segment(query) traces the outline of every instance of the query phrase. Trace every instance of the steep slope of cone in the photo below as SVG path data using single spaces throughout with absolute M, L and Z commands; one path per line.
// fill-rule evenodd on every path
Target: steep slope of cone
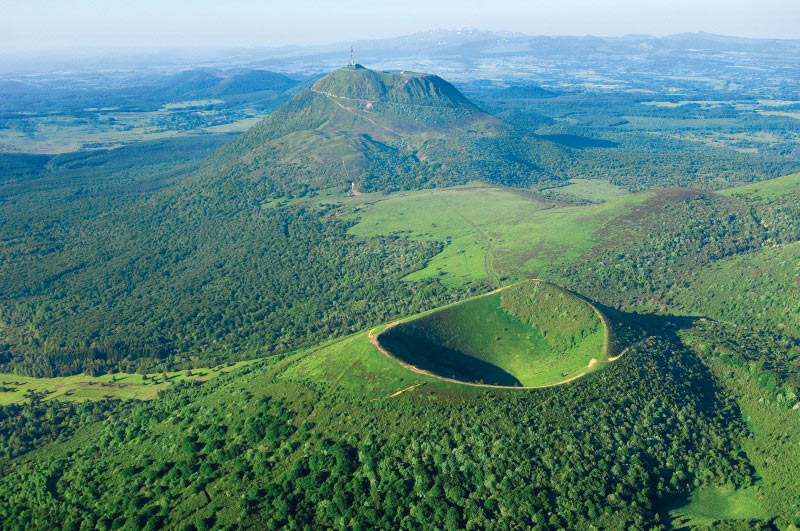
M 463 183 L 473 179 L 513 186 L 526 186 L 538 181 L 560 179 L 557 170 L 565 154 L 561 148 L 482 111 L 450 84 L 437 76 L 407 72 L 393 73 L 377 72 L 360 66 L 336 70 L 320 79 L 217 153 L 209 162 L 209 178 L 213 181 L 235 179 L 256 184 L 264 195 L 300 195 L 319 188 L 356 186 L 361 191 L 397 190 Z

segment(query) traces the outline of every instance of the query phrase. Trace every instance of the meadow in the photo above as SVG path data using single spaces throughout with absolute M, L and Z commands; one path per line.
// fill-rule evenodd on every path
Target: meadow
M 696 529 L 709 528 L 721 520 L 729 520 L 749 522 L 756 526 L 755 521 L 765 520 L 768 516 L 758 498 L 759 491 L 758 487 L 752 487 L 741 489 L 724 488 L 711 486 L 696 490 L 679 506 L 668 511 L 673 529 Z
M 444 283 L 456 284 L 471 280 L 487 280 L 496 286 L 503 282 L 535 277 L 569 262 L 626 229 L 628 222 L 611 223 L 655 196 L 654 192 L 624 195 L 600 204 L 565 206 L 515 190 L 484 186 L 471 186 L 393 194 L 370 203 L 360 205 L 356 213 L 359 221 L 348 233 L 358 236 L 401 236 L 409 238 L 445 242 L 445 248 L 421 269 L 405 277 L 409 281 L 437 278 Z
M 567 200 L 587 200 L 593 202 L 603 202 L 619 198 L 628 195 L 630 192 L 624 188 L 613 184 L 606 180 L 600 179 L 588 179 L 575 178 L 567 180 L 564 186 L 546 189 L 546 195 L 556 198 L 563 198 Z
M 252 361 L 226 363 L 215 367 L 147 374 L 131 373 L 112 373 L 99 376 L 91 376 L 84 374 L 62 377 L 38 378 L 8 373 L 0 373 L 0 406 L 23 403 L 34 397 L 44 400 L 55 400 L 75 402 L 90 400 L 115 399 L 128 399 L 147 400 L 155 398 L 159 392 L 179 382 L 197 382 L 206 381 L 253 363 Z
M 734 187 L 721 190 L 718 193 L 725 196 L 733 196 L 756 197 L 763 199 L 772 199 L 786 195 L 800 188 L 800 173 L 792 174 L 742 186 Z

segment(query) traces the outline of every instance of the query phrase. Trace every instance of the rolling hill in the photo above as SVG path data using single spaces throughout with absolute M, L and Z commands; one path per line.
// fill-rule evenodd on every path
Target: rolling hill
M 297 81 L 279 73 L 263 70 L 246 70 L 229 75 L 222 75 L 214 71 L 198 70 L 188 70 L 166 77 L 149 87 L 143 89 L 149 91 L 151 98 L 172 101 L 220 97 L 268 91 L 286 91 L 299 83 Z
M 748 483 L 747 459 L 733 451 L 740 421 L 725 411 L 725 398 L 716 391 L 696 358 L 667 337 L 640 344 L 618 361 L 571 384 L 533 390 L 476 388 L 417 374 L 379 354 L 364 331 L 284 356 L 276 356 L 222 375 L 205 384 L 181 383 L 153 403 L 103 404 L 80 411 L 70 436 L 16 459 L 14 468 L 0 480 L 0 518 L 13 527 L 45 528 L 64 521 L 115 528 L 179 528 L 252 527 L 270 529 L 313 527 L 411 528 L 564 527 L 652 528 L 660 523 L 650 500 L 687 492 L 694 482 L 705 485 L 710 477 L 723 477 L 735 486 Z M 17 420 L 26 427 L 33 425 L 30 415 Z M 672 428 L 679 417 L 685 430 Z
M 60 113 L 79 113 L 98 108 L 118 108 L 125 111 L 157 110 L 166 104 L 193 100 L 220 99 L 227 105 L 234 104 L 243 98 L 264 102 L 271 101 L 299 84 L 296 80 L 279 73 L 260 69 L 245 69 L 231 73 L 213 69 L 195 69 L 153 78 L 147 77 L 130 86 L 90 86 L 86 88 L 62 88 L 42 87 L 34 83 L 0 83 L 0 111 L 11 114 L 21 112 L 47 113 L 56 111 Z

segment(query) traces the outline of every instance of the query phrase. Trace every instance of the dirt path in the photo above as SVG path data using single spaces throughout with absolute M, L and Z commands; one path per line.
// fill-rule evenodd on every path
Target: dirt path
M 377 122 L 359 112 L 355 109 L 346 106 L 337 100 L 342 97 L 338 96 L 311 88 L 312 92 L 326 97 L 332 101 L 341 108 L 346 111 L 365 120 L 374 126 L 390 132 L 401 137 L 401 133 Z M 352 100 L 355 101 L 367 101 L 365 100 Z M 351 98 L 342 98 L 351 100 Z
M 334 100 L 343 100 L 361 103 L 371 105 L 373 106 L 380 103 L 381 105 L 399 107 L 414 107 L 431 108 L 440 107 L 440 105 L 426 104 L 406 102 L 401 102 L 383 101 L 355 98 L 338 95 L 325 91 L 321 91 L 312 87 L 310 90 L 315 93 L 326 96 Z
M 405 388 L 401 389 L 390 395 L 386 398 L 392 398 L 397 396 L 405 392 L 413 389 L 417 387 L 421 386 L 425 384 L 425 382 L 419 382 L 421 383 L 414 384 Z
M 494 285 L 500 288 L 501 284 L 499 277 L 494 268 L 492 262 L 492 254 L 493 250 L 492 239 L 487 233 L 460 211 L 456 208 L 445 198 L 445 197 L 441 197 L 442 201 L 446 203 L 450 209 L 460 217 L 479 234 L 486 243 L 487 248 L 484 257 L 485 270 Z
M 656 336 L 647 336 L 636 343 L 625 348 L 621 353 L 616 356 L 608 358 L 607 362 L 612 362 L 616 361 L 621 358 L 630 350 L 639 346 L 643 344 Z
M 375 333 L 376 327 L 370 330 L 367 335 L 371 344 L 380 352 L 409 371 L 450 383 L 475 387 L 501 389 L 511 389 L 524 390 L 549 388 L 567 384 L 580 378 L 593 371 L 601 361 L 595 358 L 591 359 L 586 367 L 579 373 L 569 378 L 550 384 L 538 386 L 512 386 L 485 384 L 473 382 L 467 382 L 441 376 L 407 363 L 394 356 L 379 344 L 378 335 L 396 326 L 405 320 L 398 320 L 386 325 L 379 333 Z M 604 338 L 602 350 L 604 355 L 607 356 L 610 330 L 608 322 L 602 312 L 588 301 L 584 301 L 592 307 L 602 322 L 604 333 Z M 630 350 L 642 344 L 654 336 L 647 336 L 638 342 L 627 347 L 616 356 L 607 358 L 603 363 L 611 363 L 621 358 Z M 497 293 L 510 286 L 505 286 L 480 296 L 486 296 Z M 390 396 L 395 396 L 411 388 L 406 388 Z M 531 279 L 522 282 L 532 281 L 547 282 L 540 279 Z

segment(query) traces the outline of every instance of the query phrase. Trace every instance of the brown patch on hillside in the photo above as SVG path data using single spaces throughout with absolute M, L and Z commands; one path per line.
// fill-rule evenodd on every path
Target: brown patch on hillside
M 623 243 L 629 240 L 634 234 L 640 234 L 643 227 L 647 225 L 648 221 L 662 212 L 665 205 L 679 203 L 692 199 L 703 194 L 700 190 L 676 187 L 655 190 L 656 195 L 640 204 L 631 207 L 629 212 L 610 220 L 595 232 L 598 239 L 610 243 Z

